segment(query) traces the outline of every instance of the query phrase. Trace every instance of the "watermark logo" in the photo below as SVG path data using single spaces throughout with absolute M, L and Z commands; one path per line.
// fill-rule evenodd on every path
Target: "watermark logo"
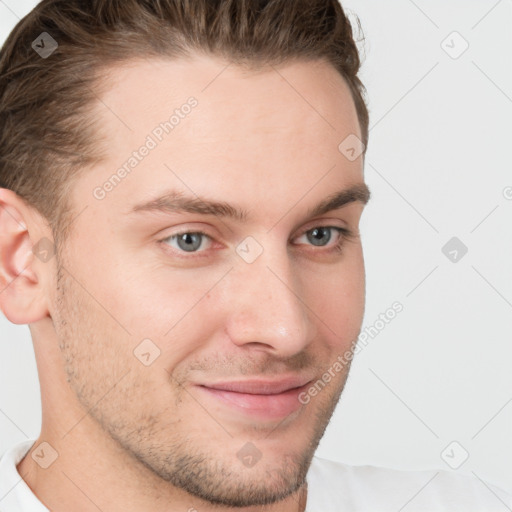
M 455 470 L 459 468 L 466 462 L 469 457 L 468 451 L 457 441 L 452 441 L 440 454 L 442 459 L 450 468 Z
M 236 250 L 237 254 L 245 261 L 250 264 L 254 262 L 263 252 L 263 247 L 252 236 L 248 236 L 241 242 L 237 245 Z
M 468 41 L 457 31 L 452 31 L 441 43 L 441 47 L 449 57 L 455 60 L 459 58 L 466 52 L 469 47 Z
M 468 253 L 468 248 L 460 239 L 456 237 L 452 237 L 441 249 L 442 253 L 453 263 L 457 263 Z
M 262 457 L 262 453 L 252 442 L 248 442 L 237 452 L 237 456 L 244 466 L 251 468 L 256 465 L 256 464 Z
M 46 32 L 42 32 L 31 44 L 32 49 L 38 53 L 42 59 L 47 59 L 58 47 L 58 43 L 50 34 Z
M 355 134 L 351 134 L 347 137 L 339 144 L 338 149 L 349 161 L 354 161 L 362 155 L 364 151 L 365 147 L 362 141 Z
M 58 457 L 58 452 L 47 442 L 41 442 L 32 452 L 31 457 L 41 468 L 46 469 L 52 465 Z
M 43 237 L 36 243 L 32 249 L 33 254 L 44 263 L 48 262 L 55 254 L 55 247 L 53 242 L 47 238 Z
M 160 356 L 161 352 L 159 348 L 152 340 L 147 338 L 137 345 L 133 352 L 135 357 L 144 365 L 149 366 Z

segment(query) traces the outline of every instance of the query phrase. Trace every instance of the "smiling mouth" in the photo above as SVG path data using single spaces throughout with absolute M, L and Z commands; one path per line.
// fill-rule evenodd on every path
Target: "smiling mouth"
M 198 389 L 226 407 L 239 413 L 264 419 L 281 419 L 300 409 L 303 405 L 299 400 L 300 393 L 304 392 L 312 381 L 295 377 L 290 379 L 282 379 L 278 381 L 243 381 L 196 385 Z

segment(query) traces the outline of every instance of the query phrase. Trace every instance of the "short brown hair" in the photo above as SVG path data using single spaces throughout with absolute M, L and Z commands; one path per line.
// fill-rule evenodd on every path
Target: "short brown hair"
M 360 59 L 350 22 L 338 0 L 43 0 L 16 25 L 0 51 L 0 186 L 14 191 L 46 218 L 56 239 L 65 240 L 74 211 L 66 198 L 78 173 L 102 160 L 101 139 L 92 111 L 101 90 L 103 72 L 114 64 L 138 57 L 185 57 L 197 52 L 224 57 L 235 64 L 251 66 L 278 65 L 290 60 L 326 59 L 342 75 L 350 88 L 357 112 L 365 151 L 368 140 L 368 112 L 364 97 L 366 91 L 358 76 Z M 44 31 L 58 42 L 58 48 L 47 58 L 41 58 L 31 45 Z

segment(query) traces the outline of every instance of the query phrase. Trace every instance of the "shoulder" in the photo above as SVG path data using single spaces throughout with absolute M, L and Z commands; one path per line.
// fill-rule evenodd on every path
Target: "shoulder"
M 368 465 L 354 466 L 316 457 L 314 457 L 307 476 L 308 486 L 308 512 L 313 512 L 320 507 L 325 511 L 334 510 L 333 506 L 344 506 L 353 511 L 386 511 L 409 510 L 434 512 L 439 511 L 467 510 L 491 512 L 512 509 L 512 495 L 484 481 L 473 475 L 456 473 L 444 470 L 435 470 L 407 471 Z
M 37 439 L 28 439 L 12 446 L 2 453 L 0 460 L 0 510 L 3 512 L 18 512 L 22 511 L 41 512 L 49 512 L 47 508 L 39 501 L 30 488 L 17 471 L 17 464 L 22 460 L 32 447 Z

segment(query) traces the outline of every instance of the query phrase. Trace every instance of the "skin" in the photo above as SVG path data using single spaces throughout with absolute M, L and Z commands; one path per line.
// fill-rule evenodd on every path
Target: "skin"
M 364 265 L 358 225 L 364 206 L 359 200 L 315 218 L 307 217 L 308 210 L 334 192 L 364 182 L 362 157 L 350 162 L 337 148 L 350 133 L 362 137 L 347 83 L 324 61 L 288 63 L 280 68 L 247 71 L 211 57 L 196 56 L 187 60 L 130 61 L 109 70 L 109 88 L 95 108 L 107 143 L 108 159 L 80 176 L 72 188 L 72 200 L 79 214 L 62 252 L 45 263 L 31 252 L 41 238 L 53 239 L 44 218 L 11 191 L 0 189 L 1 309 L 10 321 L 30 326 L 41 385 L 43 429 L 33 448 L 20 463 L 17 469 L 38 498 L 53 511 L 212 511 L 231 510 L 292 512 L 304 508 L 305 478 L 311 459 L 337 404 L 350 368 L 347 364 L 316 397 L 282 420 L 255 418 L 204 394 L 195 384 L 292 375 L 309 376 L 315 382 L 358 337 L 364 312 Z M 236 204 L 250 214 L 247 222 L 196 213 L 126 213 L 135 205 L 172 188 Z M 92 195 L 165 118 L 192 95 L 199 103 L 190 114 L 102 201 Z M 349 228 L 354 236 L 343 241 L 341 252 L 332 249 L 340 236 L 334 229 L 326 246 L 314 246 L 304 233 L 322 225 Z M 168 238 L 180 231 L 208 233 L 199 252 L 186 252 Z M 244 261 L 234 249 L 250 235 L 264 250 L 252 264 Z M 148 337 L 161 352 L 150 366 L 142 364 L 132 351 Z M 30 456 L 41 442 L 48 442 L 59 455 L 45 470 Z M 250 441 L 260 451 L 261 459 L 251 467 L 244 466 L 236 453 Z

